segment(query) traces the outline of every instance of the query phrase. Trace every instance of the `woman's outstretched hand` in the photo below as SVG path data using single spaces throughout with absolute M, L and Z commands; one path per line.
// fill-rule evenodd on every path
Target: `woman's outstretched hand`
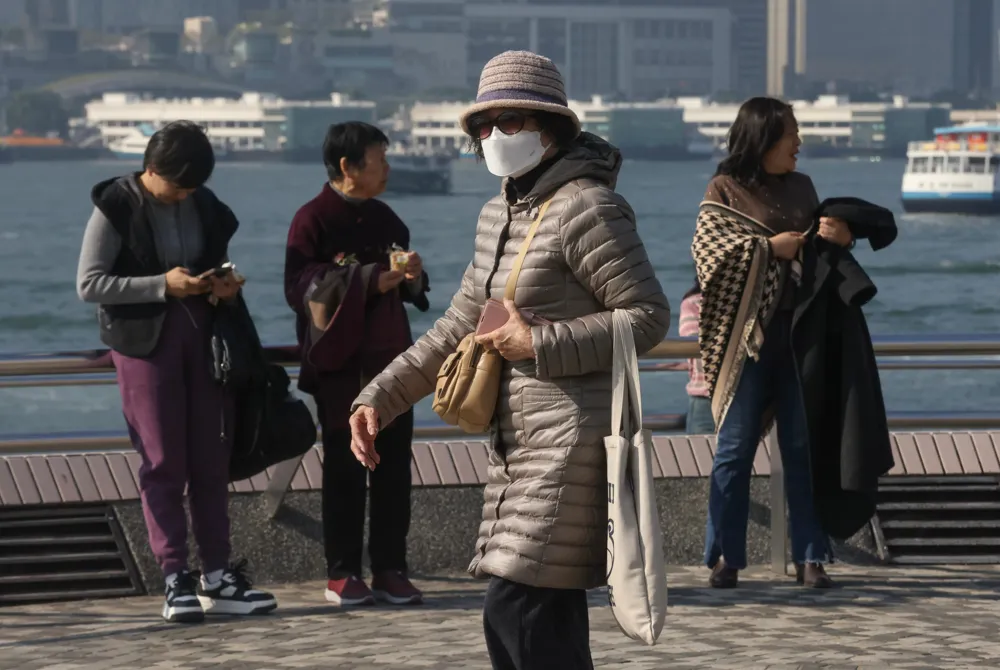
M 535 358 L 530 325 L 525 320 L 511 299 L 504 299 L 504 305 L 510 317 L 504 325 L 493 331 L 476 337 L 476 342 L 488 349 L 495 349 L 505 360 L 513 362 Z
M 373 470 L 380 460 L 375 448 L 375 439 L 379 430 L 379 420 L 377 411 L 371 407 L 361 405 L 353 414 L 349 420 L 352 438 L 351 443 L 351 449 L 357 460 L 369 470 Z

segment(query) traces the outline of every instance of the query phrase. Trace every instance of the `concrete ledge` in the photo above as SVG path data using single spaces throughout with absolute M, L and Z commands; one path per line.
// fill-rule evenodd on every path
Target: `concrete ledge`
M 414 443 L 412 467 L 414 482 L 409 558 L 413 573 L 427 575 L 464 572 L 471 557 L 481 514 L 487 459 L 486 443 L 476 441 Z M 0 459 L 0 501 L 5 507 L 105 503 L 114 508 L 147 589 L 154 592 L 162 589 L 162 580 L 150 551 L 138 496 L 137 473 L 140 459 L 133 453 L 110 452 L 77 455 L 7 456 Z M 296 472 L 283 508 L 273 520 L 266 515 L 264 495 L 273 471 L 233 484 L 230 504 L 234 558 L 248 557 L 257 580 L 265 584 L 323 579 L 325 572 L 320 506 L 322 461 L 320 448 L 307 453 Z M 668 564 L 697 565 L 702 559 L 708 484 L 714 449 L 713 437 L 662 435 L 655 437 L 655 471 L 660 515 Z M 897 433 L 892 436 L 896 465 L 890 475 L 1000 474 L 1000 432 L 943 432 L 939 433 Z M 747 557 L 754 564 L 770 563 L 769 452 L 764 444 L 755 457 Z M 836 550 L 840 561 L 865 565 L 879 561 L 871 530 L 867 528 Z
M 248 558 L 255 581 L 266 584 L 322 580 L 326 575 L 322 536 L 320 493 L 316 491 L 298 491 L 289 494 L 284 506 L 274 520 L 266 519 L 264 495 L 258 494 L 240 494 L 232 497 L 230 504 L 234 558 Z M 409 538 L 409 560 L 411 571 L 419 576 L 464 573 L 472 556 L 483 503 L 483 486 L 424 486 L 414 488 L 412 499 L 412 520 Z M 699 565 L 702 559 L 708 488 L 707 478 L 659 479 L 656 485 L 667 563 L 677 565 Z M 147 589 L 154 593 L 162 589 L 162 579 L 149 548 L 140 504 L 136 501 L 122 501 L 113 505 Z M 757 476 L 752 480 L 750 522 L 748 536 L 748 557 L 751 564 L 762 564 L 770 561 L 770 537 L 769 482 L 767 477 Z M 874 564 L 879 562 L 871 532 L 868 528 L 837 549 L 837 559 L 854 564 Z M 191 556 L 196 556 L 192 543 Z
M 0 457 L 0 502 L 5 506 L 127 501 L 138 499 L 137 473 L 140 461 L 137 454 L 125 452 L 67 455 L 17 455 Z M 896 464 L 890 475 L 1000 474 L 1000 432 L 893 433 L 892 446 Z M 445 442 L 414 442 L 412 466 L 414 486 L 467 486 L 485 484 L 488 445 L 481 441 L 449 441 Z M 659 435 L 655 437 L 654 475 L 659 478 L 699 478 L 710 474 L 715 445 L 713 436 Z M 290 485 L 290 491 L 320 490 L 321 486 L 322 451 L 317 447 L 306 454 Z M 230 486 L 234 494 L 266 491 L 273 469 Z M 769 450 L 764 442 L 756 454 L 753 473 L 765 477 L 770 471 Z

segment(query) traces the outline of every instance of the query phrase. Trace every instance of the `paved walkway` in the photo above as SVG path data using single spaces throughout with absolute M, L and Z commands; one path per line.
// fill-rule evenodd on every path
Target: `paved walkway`
M 906 668 L 947 669 L 1000 667 L 1000 568 L 884 569 L 867 570 L 837 566 L 840 588 L 827 592 L 805 590 L 760 570 L 750 570 L 738 591 L 715 591 L 704 587 L 704 569 L 670 568 L 670 608 L 666 628 L 657 646 L 649 648 L 625 638 L 616 627 L 599 591 L 593 594 L 591 627 L 595 662 L 598 668 L 658 669 L 663 668 Z M 239 668 L 248 670 L 398 668 L 489 668 L 479 623 L 483 583 L 456 578 L 421 581 L 430 602 L 424 607 L 340 610 L 323 602 L 320 584 L 276 588 L 281 607 L 272 616 L 248 620 L 221 618 L 199 626 L 168 626 L 158 618 L 159 598 L 141 598 L 0 608 L 0 670 L 78 670 Z

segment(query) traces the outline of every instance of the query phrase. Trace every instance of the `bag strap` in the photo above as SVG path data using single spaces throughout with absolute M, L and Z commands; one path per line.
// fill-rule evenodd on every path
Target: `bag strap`
M 612 314 L 613 330 L 612 413 L 611 435 L 624 435 L 628 440 L 633 435 L 643 430 L 641 391 L 637 358 L 631 323 L 626 313 L 622 310 L 615 310 Z
M 528 249 L 548 208 L 551 203 L 551 199 L 545 202 L 541 205 L 515 260 L 506 284 L 504 297 L 513 301 L 517 282 Z

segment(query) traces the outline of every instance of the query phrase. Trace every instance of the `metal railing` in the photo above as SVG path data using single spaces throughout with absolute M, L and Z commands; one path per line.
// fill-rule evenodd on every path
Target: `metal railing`
M 971 335 L 954 336 L 882 337 L 875 339 L 874 346 L 880 370 L 1000 370 L 1000 337 Z M 33 355 L 0 355 L 0 389 L 36 387 L 110 385 L 115 383 L 111 358 L 106 349 Z M 91 433 L 0 436 L 0 456 L 122 451 L 131 450 L 127 436 L 122 433 Z M 888 417 L 890 428 L 907 430 L 934 429 L 1000 429 L 1000 414 L 987 412 L 891 412 Z M 771 506 L 772 568 L 779 573 L 785 573 L 788 544 L 783 471 L 774 431 L 767 437 L 771 463 L 770 490 Z M 656 361 L 696 358 L 699 354 L 695 339 L 669 339 L 659 344 L 643 356 L 641 370 L 645 372 L 678 370 L 678 366 Z M 274 470 L 266 495 L 268 514 L 273 517 L 281 505 L 293 477 L 299 466 L 299 459 L 280 463 Z M 682 414 L 661 414 L 644 418 L 645 426 L 656 432 L 681 430 L 685 424 Z M 456 427 L 441 424 L 415 426 L 415 438 L 470 437 Z M 292 345 L 267 348 L 270 361 L 294 368 L 299 362 L 297 350 Z

